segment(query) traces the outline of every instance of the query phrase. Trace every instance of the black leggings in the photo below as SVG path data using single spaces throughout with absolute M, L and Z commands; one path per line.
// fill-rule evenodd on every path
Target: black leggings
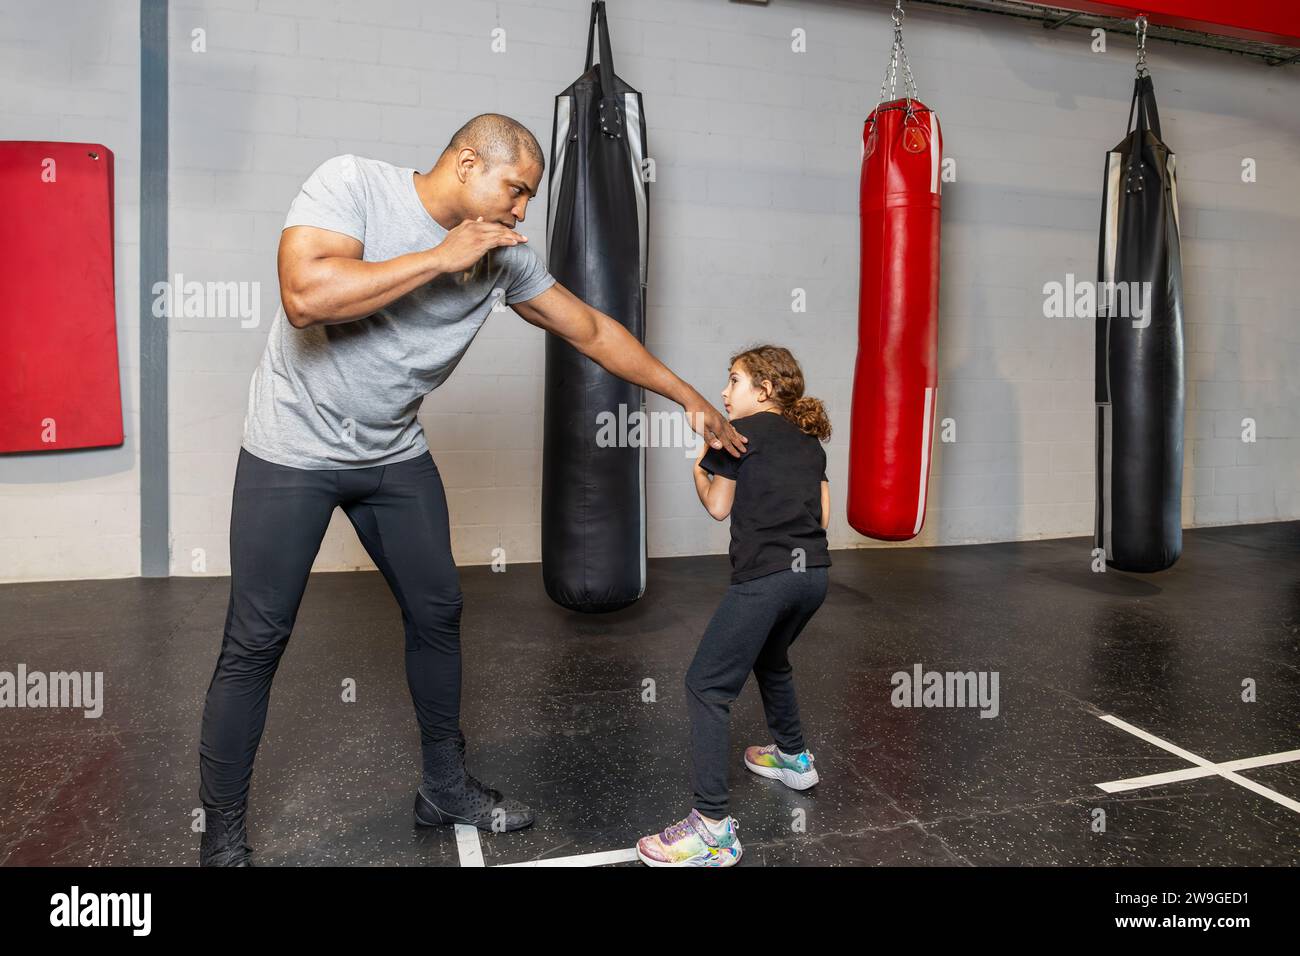
M 805 747 L 787 650 L 825 599 L 828 587 L 828 568 L 814 567 L 801 571 L 783 570 L 731 586 L 707 627 L 686 677 L 687 701 L 690 714 L 695 808 L 704 815 L 719 820 L 728 814 L 729 725 L 731 704 L 740 694 L 751 668 L 759 685 L 768 727 L 778 747 L 787 754 L 801 753 Z
M 404 620 L 407 680 L 420 728 L 426 766 L 434 743 L 459 735 L 461 678 L 460 633 L 462 595 L 451 551 L 446 497 L 440 476 L 429 452 L 395 464 L 355 469 L 304 470 L 268 462 L 241 448 L 234 487 L 230 530 L 231 590 L 221 651 L 207 693 L 200 738 L 200 799 L 204 805 L 222 807 L 247 799 L 255 755 L 264 729 L 272 680 L 291 633 L 308 576 L 335 506 L 341 506 L 396 598 Z

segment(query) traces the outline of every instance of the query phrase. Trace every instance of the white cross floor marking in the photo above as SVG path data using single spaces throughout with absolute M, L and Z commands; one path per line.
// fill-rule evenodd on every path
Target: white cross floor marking
M 1100 715 L 1101 719 L 1197 766 L 1192 768 L 1097 784 L 1098 788 L 1110 793 L 1130 791 L 1141 788 L 1209 776 L 1219 776 L 1300 814 L 1300 803 L 1240 775 L 1234 771 L 1300 760 L 1300 750 L 1295 750 L 1219 763 L 1214 762 L 1176 746 L 1111 715 Z

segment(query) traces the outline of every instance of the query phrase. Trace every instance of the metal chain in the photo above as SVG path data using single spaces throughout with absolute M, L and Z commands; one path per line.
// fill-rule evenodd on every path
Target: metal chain
M 1139 78 L 1150 74 L 1146 66 L 1146 49 L 1145 45 L 1148 21 L 1147 16 L 1144 14 L 1137 17 L 1135 23 L 1137 42 L 1136 74 Z
M 894 35 L 890 59 L 883 79 L 877 104 L 877 108 L 885 101 L 887 88 L 890 101 L 896 98 L 899 61 L 903 67 L 905 97 L 907 101 L 907 112 L 910 119 L 914 109 L 911 101 L 919 98 L 903 41 L 902 25 L 905 14 L 901 0 L 895 0 L 895 5 L 892 15 L 892 20 L 894 27 Z

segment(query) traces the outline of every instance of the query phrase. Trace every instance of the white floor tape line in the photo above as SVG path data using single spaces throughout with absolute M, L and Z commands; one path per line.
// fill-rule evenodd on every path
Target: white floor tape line
M 484 867 L 485 863 L 477 828 L 467 824 L 455 824 L 455 832 L 460 863 L 461 866 L 478 867 Z
M 626 849 L 600 852 L 498 865 L 514 867 L 578 867 L 599 866 L 638 860 L 635 847 Z M 470 867 L 486 867 L 478 829 L 472 825 L 456 824 L 455 831 L 460 865 Z
M 1198 766 L 1175 771 L 1095 784 L 1105 792 L 1126 792 L 1142 788 L 1210 776 L 1219 776 L 1277 803 L 1300 814 L 1300 803 L 1238 774 L 1238 770 L 1300 760 L 1300 750 L 1295 750 L 1219 763 L 1214 762 L 1176 746 L 1111 715 L 1100 715 L 1100 719 Z
M 510 864 L 502 864 L 502 866 L 517 867 L 578 867 L 599 866 L 638 860 L 636 847 L 626 849 L 597 852 L 563 857 L 542 859 Z

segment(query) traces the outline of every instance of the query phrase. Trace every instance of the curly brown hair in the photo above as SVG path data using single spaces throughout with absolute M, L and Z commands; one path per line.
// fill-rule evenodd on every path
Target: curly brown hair
M 806 433 L 814 436 L 824 443 L 831 435 L 831 425 L 822 400 L 804 395 L 805 383 L 801 367 L 790 351 L 783 347 L 765 344 L 746 349 L 731 356 L 730 361 L 732 365 L 738 362 L 750 374 L 752 387 L 761 391 L 764 380 L 770 381 L 773 391 L 772 398 L 781 410 L 781 414 Z

